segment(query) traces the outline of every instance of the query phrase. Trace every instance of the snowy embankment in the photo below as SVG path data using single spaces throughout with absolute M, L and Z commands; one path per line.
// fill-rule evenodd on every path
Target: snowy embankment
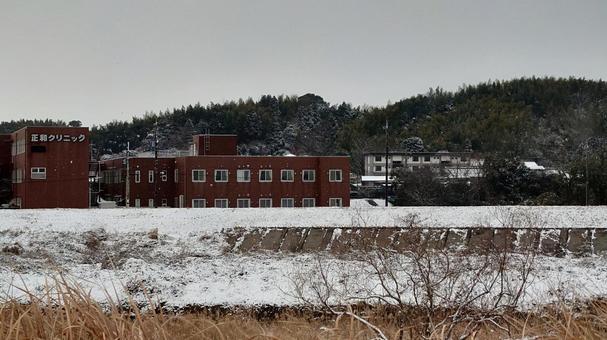
M 161 232 L 173 235 L 186 235 L 191 232 L 215 232 L 225 228 L 242 227 L 311 227 L 319 226 L 328 227 L 380 227 L 405 226 L 413 220 L 420 226 L 427 228 L 504 227 L 593 228 L 607 228 L 607 207 L 581 207 L 577 206 L 529 207 L 372 207 L 359 200 L 353 200 L 353 206 L 348 208 L 279 208 L 219 209 L 215 208 L 195 209 L 172 209 L 168 208 L 150 209 L 87 209 L 0 210 L 0 230 L 15 230 L 31 228 L 61 232 L 79 232 L 101 228 L 109 232 L 141 232 L 156 228 Z
M 155 300 L 164 302 L 168 306 L 182 307 L 189 305 L 245 305 L 268 304 L 284 305 L 298 303 L 292 296 L 291 280 L 295 274 L 314 268 L 317 256 L 309 254 L 290 255 L 277 253 L 224 254 L 225 239 L 219 230 L 232 227 L 403 226 L 412 219 L 426 227 L 458 227 L 489 226 L 593 228 L 607 227 L 607 209 L 603 207 L 506 207 L 438 207 L 386 208 L 365 206 L 361 201 L 355 201 L 352 208 L 236 209 L 119 209 L 97 210 L 0 210 L 0 292 L 10 296 L 20 296 L 23 292 L 14 287 L 25 287 L 34 292 L 43 289 L 49 278 L 60 272 L 69 279 L 90 290 L 96 299 L 104 300 L 106 292 L 115 292 L 123 298 L 128 294 L 144 300 L 143 289 Z M 539 257 L 533 281 L 528 291 L 527 305 L 555 300 L 555 292 L 569 292 L 583 296 L 607 296 L 605 260 L 603 256 L 584 258 L 561 258 Z M 322 254 L 323 263 L 333 263 L 353 274 L 362 268 L 359 262 Z M 373 284 L 372 280 L 355 274 L 364 284 Z M 149 232 L 157 227 L 159 233 Z

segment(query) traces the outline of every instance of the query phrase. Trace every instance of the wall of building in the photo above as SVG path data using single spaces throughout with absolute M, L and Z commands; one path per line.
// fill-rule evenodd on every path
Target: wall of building
M 11 174 L 12 170 L 11 159 L 11 151 L 12 139 L 10 134 L 0 134 L 0 204 L 5 204 L 9 202 L 11 197 Z
M 315 198 L 315 206 L 329 206 L 329 198 L 341 198 L 342 206 L 349 206 L 349 175 L 350 169 L 348 157 L 281 157 L 259 156 L 209 156 L 205 157 L 189 157 L 177 158 L 176 166 L 180 175 L 177 191 L 183 198 L 184 206 L 192 207 L 192 199 L 204 199 L 207 207 L 215 206 L 215 199 L 228 199 L 228 207 L 237 207 L 237 199 L 250 199 L 250 207 L 258 207 L 260 198 L 271 198 L 273 207 L 281 207 L 281 198 L 293 198 L 294 207 L 301 207 L 303 198 Z M 228 169 L 228 182 L 214 182 L 214 172 L 219 169 Z M 195 168 L 205 170 L 206 174 L 205 182 L 192 182 L 192 172 Z M 342 182 L 329 182 L 329 169 L 342 169 Z M 237 169 L 248 169 L 250 173 L 250 182 L 237 182 Z M 259 174 L 261 169 L 272 169 L 272 182 L 259 182 Z M 302 173 L 304 169 L 313 169 L 316 175 L 314 182 L 303 182 Z M 281 171 L 283 170 L 294 170 L 294 177 L 292 182 L 281 182 Z
M 215 207 L 215 199 L 227 199 L 229 208 L 238 207 L 238 199 L 249 199 L 249 207 L 259 207 L 259 199 L 271 199 L 271 207 L 281 207 L 281 198 L 293 198 L 293 207 L 302 207 L 304 198 L 313 198 L 315 206 L 330 206 L 330 199 L 341 199 L 341 206 L 350 206 L 349 174 L 350 170 L 348 157 L 284 157 L 262 156 L 191 156 L 189 157 L 165 158 L 159 159 L 155 170 L 155 162 L 153 158 L 133 158 L 129 159 L 130 169 L 130 206 L 150 207 L 149 199 L 155 199 L 155 206 L 184 207 L 193 207 L 192 199 L 203 199 L 206 207 Z M 117 201 L 122 203 L 126 194 L 126 164 L 124 158 L 102 161 L 102 197 L 107 200 Z M 261 169 L 272 171 L 272 182 L 263 182 L 259 181 L 259 173 Z M 215 170 L 227 170 L 228 175 L 226 183 L 215 181 Z M 250 178 L 249 182 L 239 182 L 236 177 L 239 170 L 249 170 Z M 304 182 L 302 176 L 303 170 L 314 170 L 316 179 L 312 182 Z M 335 182 L 329 180 L 329 172 L 333 169 L 341 170 L 341 181 Z M 283 170 L 293 170 L 293 181 L 281 181 L 281 172 Z M 204 170 L 204 181 L 193 181 L 193 170 Z M 155 172 L 154 183 L 148 180 L 149 171 Z M 162 181 L 161 172 L 166 172 L 166 181 Z M 140 182 L 135 181 L 139 170 Z
M 89 149 L 89 133 L 88 128 L 56 127 L 27 127 L 12 133 L 12 156 L 13 198 L 19 203 L 22 208 L 87 208 L 89 204 L 88 171 Z M 36 178 L 32 174 L 32 168 L 40 168 L 45 169 L 45 178 Z
M 237 155 L 237 135 L 206 135 L 202 134 L 193 136 L 193 143 L 195 151 L 195 155 Z
M 129 158 L 129 185 L 130 189 L 129 196 L 129 206 L 134 207 L 138 205 L 141 207 L 157 207 L 164 206 L 173 207 L 177 206 L 175 201 L 176 195 L 175 191 L 176 187 L 175 178 L 175 158 L 159 158 L 156 162 L 154 158 Z M 126 205 L 126 161 L 123 157 L 119 159 L 107 160 L 102 162 L 101 169 L 102 184 L 101 185 L 101 196 L 105 199 L 119 202 Z M 150 171 L 154 175 L 150 179 Z

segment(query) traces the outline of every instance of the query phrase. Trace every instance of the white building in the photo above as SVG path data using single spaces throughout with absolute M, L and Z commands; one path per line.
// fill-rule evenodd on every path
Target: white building
M 436 173 L 440 177 L 454 179 L 473 178 L 482 176 L 482 168 L 484 161 L 479 155 L 471 152 L 450 152 L 446 151 L 413 153 L 402 151 L 390 151 L 388 157 L 388 175 L 394 170 L 404 169 L 410 171 L 417 171 L 424 168 L 429 168 Z M 385 153 L 380 152 L 364 154 L 364 176 L 385 176 L 386 170 L 386 162 Z

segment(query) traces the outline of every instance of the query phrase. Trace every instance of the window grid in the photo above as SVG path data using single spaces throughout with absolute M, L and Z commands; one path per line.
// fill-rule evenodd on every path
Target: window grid
M 310 169 L 306 169 L 302 171 L 302 181 L 305 182 L 315 182 L 315 170 Z
M 270 198 L 260 198 L 259 201 L 259 207 L 262 208 L 271 208 L 272 206 L 272 199 Z
M 315 207 L 315 198 L 303 198 L 302 201 L 302 207 Z
M 228 170 L 226 169 L 216 169 L 214 172 L 214 181 L 217 182 L 228 182 Z
M 281 182 L 293 182 L 294 180 L 294 171 L 290 169 L 284 169 L 282 170 L 281 171 Z
M 294 199 L 292 198 L 282 198 L 281 201 L 281 207 L 290 208 L 294 207 Z
M 250 170 L 248 169 L 238 169 L 237 172 L 237 182 L 250 182 Z
M 237 208 L 250 208 L 250 199 L 246 198 L 244 199 L 237 199 Z
M 46 179 L 46 168 L 44 167 L 32 167 L 31 170 L 31 179 L 35 179 L 42 180 Z
M 341 182 L 342 180 L 342 170 L 340 169 L 330 169 L 329 172 L 329 181 L 332 182 Z
M 206 180 L 206 170 L 202 169 L 193 169 L 192 172 L 192 182 L 205 182 Z
M 228 200 L 226 199 L 216 199 L 215 198 L 214 203 L 215 208 L 228 208 Z
M 340 198 L 330 198 L 329 201 L 329 206 L 332 207 L 342 207 L 342 199 Z
M 259 182 L 272 182 L 272 170 L 270 169 L 261 169 L 263 170 L 259 170 Z
M 206 200 L 204 199 L 192 199 L 192 208 L 205 208 L 206 206 Z

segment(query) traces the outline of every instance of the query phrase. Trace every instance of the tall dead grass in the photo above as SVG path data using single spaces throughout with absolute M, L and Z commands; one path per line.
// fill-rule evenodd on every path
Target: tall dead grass
M 371 328 L 370 324 L 379 329 L 389 339 L 418 339 L 423 332 L 421 322 L 425 316 L 423 311 L 412 309 L 406 314 L 402 310 L 383 306 L 354 306 L 348 309 L 352 314 L 333 315 L 307 310 L 283 310 L 261 316 L 250 310 L 231 311 L 227 309 L 219 312 L 208 309 L 195 312 L 164 312 L 150 300 L 143 309 L 131 299 L 122 304 L 112 301 L 103 305 L 97 302 L 84 290 L 61 279 L 50 284 L 44 292 L 23 291 L 25 299 L 5 299 L 0 305 L 0 339 L 230 339 L 368 339 L 377 338 L 377 332 Z M 571 306 L 563 305 L 546 307 L 543 311 L 530 313 L 510 312 L 502 316 L 507 324 L 497 325 L 489 321 L 467 338 L 477 339 L 607 339 L 607 301 L 595 300 L 582 305 Z M 446 334 L 439 329 L 428 337 L 432 339 L 444 339 Z M 466 332 L 457 329 L 451 334 L 451 338 L 457 338 Z M 368 323 L 361 322 L 357 315 L 362 315 Z

